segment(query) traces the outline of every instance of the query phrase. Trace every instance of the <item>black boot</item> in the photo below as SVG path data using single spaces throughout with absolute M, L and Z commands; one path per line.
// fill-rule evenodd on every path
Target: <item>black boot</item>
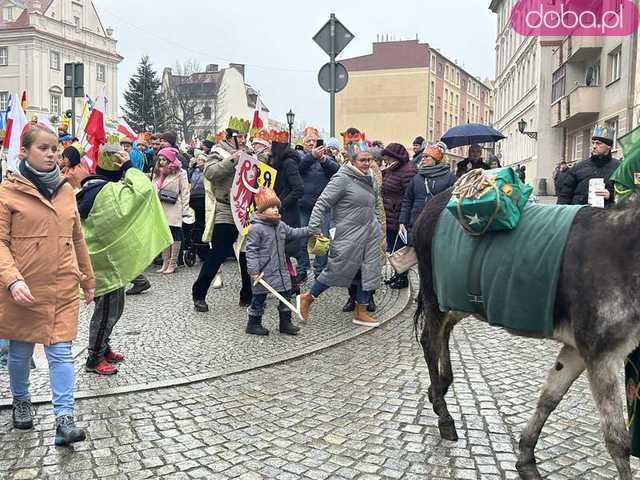
M 343 312 L 353 312 L 355 309 L 355 301 L 356 287 L 352 285 L 348 289 L 349 294 L 349 298 L 345 304 L 342 309 Z
M 291 315 L 292 317 L 291 311 L 287 310 L 288 311 L 279 311 L 279 329 L 280 333 L 294 336 L 298 334 L 300 330 L 300 328 L 293 324 L 291 320 Z
M 61 416 L 56 418 L 56 425 L 55 446 L 66 446 L 78 442 L 84 441 L 86 437 L 84 430 L 75 426 L 73 416 Z
M 197 299 L 194 298 L 193 301 L 195 310 L 198 312 L 204 313 L 209 311 L 209 308 L 205 300 Z
M 151 285 L 149 281 L 145 278 L 144 282 L 139 283 L 135 284 L 135 282 L 132 287 L 125 292 L 126 295 L 138 295 L 151 288 Z
M 20 430 L 29 430 L 33 428 L 33 423 L 34 409 L 31 402 L 28 400 L 13 400 L 13 427 Z
M 390 289 L 396 289 L 398 290 L 408 288 L 409 285 L 408 272 L 406 272 L 402 274 L 399 274 L 397 280 L 393 283 L 389 285 Z
M 372 313 L 376 312 L 377 308 L 374 298 L 374 294 L 372 293 L 370 301 L 367 307 L 367 311 L 370 313 Z
M 261 336 L 267 336 L 270 332 L 262 326 L 262 317 L 249 315 L 246 329 L 246 333 L 249 334 Z

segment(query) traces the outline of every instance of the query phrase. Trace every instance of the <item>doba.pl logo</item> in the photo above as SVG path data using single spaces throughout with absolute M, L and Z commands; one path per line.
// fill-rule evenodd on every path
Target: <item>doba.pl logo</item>
M 519 0 L 512 10 L 511 15 L 511 26 L 517 33 L 527 36 L 625 36 L 633 34 L 637 30 L 639 19 L 638 9 L 632 0 Z

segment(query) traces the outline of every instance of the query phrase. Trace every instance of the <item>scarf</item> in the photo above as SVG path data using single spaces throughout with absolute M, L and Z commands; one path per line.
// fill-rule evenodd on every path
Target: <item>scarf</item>
M 41 172 L 33 168 L 26 159 L 20 162 L 19 168 L 21 175 L 32 183 L 45 198 L 50 201 L 53 197 L 55 193 L 64 180 L 61 176 L 60 168 L 57 164 L 53 170 L 49 172 Z
M 265 212 L 261 213 L 256 213 L 256 218 L 257 218 L 262 221 L 276 225 L 281 221 L 281 215 L 279 214 L 268 214 Z
M 610 154 L 608 155 L 591 155 L 590 159 L 598 168 L 602 167 L 612 160 L 612 156 Z
M 436 165 L 432 166 L 421 166 L 418 170 L 419 174 L 426 178 L 442 176 L 446 174 L 450 171 L 449 167 L 446 165 Z

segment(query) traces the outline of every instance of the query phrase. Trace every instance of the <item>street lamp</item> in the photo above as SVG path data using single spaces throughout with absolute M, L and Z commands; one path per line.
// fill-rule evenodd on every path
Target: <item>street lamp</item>
M 527 126 L 527 122 L 523 119 L 521 119 L 518 123 L 518 131 L 522 134 L 526 135 L 530 138 L 537 140 L 538 136 L 537 132 L 531 131 L 525 131 Z
M 291 146 L 292 140 L 292 131 L 295 119 L 295 114 L 290 108 L 290 110 L 286 115 L 287 121 L 289 128 L 289 143 Z

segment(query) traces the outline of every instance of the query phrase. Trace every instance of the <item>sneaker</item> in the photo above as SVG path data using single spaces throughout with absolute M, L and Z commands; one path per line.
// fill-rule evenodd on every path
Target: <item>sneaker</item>
M 117 367 L 108 362 L 105 358 L 101 358 L 99 362 L 94 366 L 86 364 L 85 369 L 86 372 L 99 374 L 100 375 L 113 375 L 118 373 Z
M 30 400 L 13 400 L 13 427 L 19 430 L 29 430 L 33 428 L 33 418 L 35 414 L 35 411 Z
M 205 300 L 193 299 L 194 304 L 194 308 L 196 312 L 205 313 L 209 311 L 209 308 Z
M 143 283 L 139 284 L 135 284 L 129 289 L 124 293 L 127 295 L 138 295 L 151 288 L 151 284 L 148 280 Z
M 108 363 L 112 364 L 116 364 L 124 362 L 125 358 L 122 354 L 112 351 L 114 350 L 109 349 L 105 355 L 104 358 Z
M 84 430 L 76 426 L 73 417 L 64 415 L 56 418 L 56 423 L 55 446 L 66 446 L 83 441 L 87 438 Z

